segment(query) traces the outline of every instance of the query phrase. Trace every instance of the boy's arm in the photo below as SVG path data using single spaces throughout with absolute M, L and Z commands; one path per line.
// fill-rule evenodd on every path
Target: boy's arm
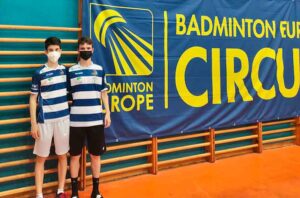
M 101 91 L 102 101 L 104 105 L 106 113 L 105 114 L 104 124 L 105 128 L 108 128 L 111 124 L 110 111 L 109 106 L 109 102 L 108 97 L 107 90 L 103 90 L 105 91 Z
M 30 110 L 31 126 L 31 134 L 34 139 L 38 139 L 39 137 L 39 132 L 37 122 L 36 116 L 37 104 L 37 94 L 31 94 L 30 97 L 30 103 L 29 101 L 30 106 Z
M 108 88 L 106 78 L 105 71 L 103 70 L 102 74 L 101 78 L 102 76 L 102 85 L 100 91 L 101 89 L 101 97 L 103 104 L 105 108 L 106 113 L 105 114 L 104 124 L 105 128 L 108 128 L 111 124 L 110 110 L 109 105 L 108 93 L 106 92 L 108 92 Z
M 38 128 L 36 115 L 37 105 L 37 100 L 40 89 L 40 82 L 39 73 L 40 72 L 36 71 L 33 76 L 32 78 L 32 82 L 30 98 L 29 104 L 30 108 L 31 126 L 31 134 L 34 139 L 38 139 L 39 137 L 39 133 Z

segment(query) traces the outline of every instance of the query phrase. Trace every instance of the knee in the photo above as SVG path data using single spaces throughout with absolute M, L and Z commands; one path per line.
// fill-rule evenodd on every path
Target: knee
M 46 157 L 36 156 L 36 163 L 40 164 L 44 164 L 47 158 Z
M 95 161 L 100 160 L 100 156 L 98 156 L 90 154 L 90 157 L 92 161 Z
M 79 161 L 81 156 L 82 155 L 77 155 L 79 156 L 71 156 L 71 161 Z
M 59 161 L 63 161 L 67 160 L 67 155 L 65 154 L 61 155 L 57 155 Z

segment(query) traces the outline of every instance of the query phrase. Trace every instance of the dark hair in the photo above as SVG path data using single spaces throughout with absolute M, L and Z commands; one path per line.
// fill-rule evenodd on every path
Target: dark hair
M 50 37 L 46 39 L 45 42 L 45 49 L 47 50 L 50 44 L 51 45 L 58 45 L 61 49 L 61 40 L 59 38 L 55 37 Z
M 91 38 L 87 37 L 82 37 L 78 39 L 78 48 L 80 44 L 81 45 L 82 45 L 86 43 L 86 44 L 93 45 L 93 42 Z

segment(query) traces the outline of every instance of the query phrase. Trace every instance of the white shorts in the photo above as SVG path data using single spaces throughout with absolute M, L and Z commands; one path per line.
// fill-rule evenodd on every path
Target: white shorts
M 55 151 L 57 155 L 61 155 L 66 154 L 69 150 L 69 139 L 70 123 L 69 119 L 65 119 L 63 120 L 62 120 L 50 123 L 46 123 L 42 124 L 38 123 L 38 125 L 40 137 L 39 139 L 35 140 L 35 144 L 33 153 L 41 157 L 47 157 L 49 156 L 52 140 L 53 136 L 54 137 L 54 141 Z

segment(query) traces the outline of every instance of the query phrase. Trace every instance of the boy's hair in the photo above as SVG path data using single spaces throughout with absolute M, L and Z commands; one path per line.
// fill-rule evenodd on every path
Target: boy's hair
M 47 50 L 50 45 L 58 45 L 61 49 L 61 40 L 59 38 L 55 37 L 50 37 L 46 39 L 45 42 L 45 49 Z
M 79 46 L 85 44 L 85 43 L 93 46 L 93 42 L 91 38 L 87 37 L 82 37 L 78 39 L 78 49 L 79 47 Z

